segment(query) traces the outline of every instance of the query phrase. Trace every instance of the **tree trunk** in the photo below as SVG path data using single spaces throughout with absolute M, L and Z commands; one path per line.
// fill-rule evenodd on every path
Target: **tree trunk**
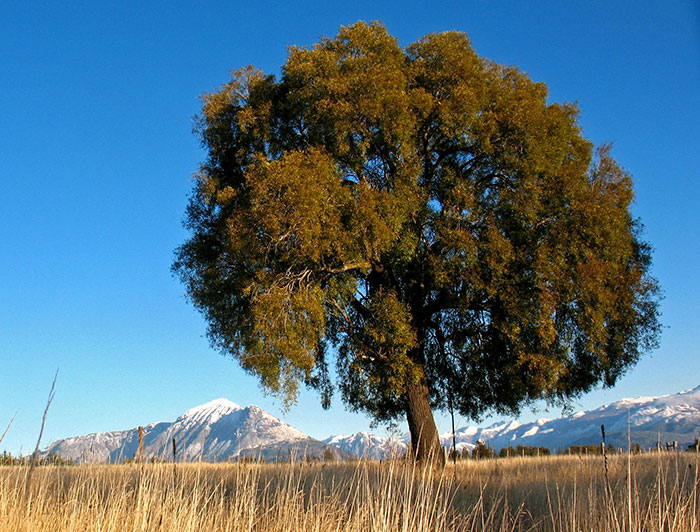
M 429 390 L 423 378 L 417 383 L 409 385 L 405 398 L 407 420 L 411 437 L 411 451 L 417 462 L 444 467 L 445 463 L 444 454 L 440 442 L 429 400 Z

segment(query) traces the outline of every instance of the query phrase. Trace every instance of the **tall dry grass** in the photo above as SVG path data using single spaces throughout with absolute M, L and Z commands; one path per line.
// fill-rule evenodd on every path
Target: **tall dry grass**
M 562 456 L 539 458 L 514 458 L 507 460 L 491 460 L 458 464 L 455 476 L 460 484 L 460 491 L 455 498 L 455 505 L 471 509 L 471 513 L 490 518 L 474 530 L 507 530 L 508 523 L 516 530 L 621 532 L 694 532 L 699 530 L 700 510 L 698 506 L 700 478 L 699 474 L 700 456 L 694 453 L 664 453 L 633 456 L 631 462 L 631 490 L 628 490 L 627 455 L 608 456 L 610 491 L 606 486 L 605 469 L 602 457 Z
M 429 531 L 512 532 L 516 531 L 675 532 L 698 531 L 698 455 L 640 455 L 632 460 L 632 489 L 628 494 L 626 457 L 616 456 L 609 460 L 611 496 L 605 488 L 602 458 L 563 457 L 468 461 L 447 468 L 442 474 L 400 463 L 318 464 L 136 464 L 116 466 L 92 465 L 66 467 L 38 466 L 27 489 L 27 467 L 0 467 L 0 531 L 30 532 L 98 531 L 133 532 L 313 531 L 322 532 L 367 531 Z M 628 512 L 628 501 L 633 502 L 631 523 Z

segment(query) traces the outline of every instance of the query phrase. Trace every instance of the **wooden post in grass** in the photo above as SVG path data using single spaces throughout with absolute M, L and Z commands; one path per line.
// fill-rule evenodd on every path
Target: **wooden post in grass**
M 449 409 L 451 417 L 452 439 L 452 447 L 453 461 L 455 468 L 454 474 L 456 475 L 456 463 L 457 459 L 456 442 L 455 426 L 454 417 L 454 413 L 451 388 L 448 392 Z
M 175 437 L 172 437 L 172 441 L 173 463 L 173 490 L 177 484 L 177 463 L 176 446 L 176 442 Z
M 601 425 L 602 443 L 602 451 L 604 462 L 604 469 L 606 486 L 606 490 L 608 497 L 609 502 L 613 501 L 612 500 L 612 493 L 609 481 L 608 461 L 607 460 L 606 445 L 604 424 Z
M 139 425 L 138 430 L 138 436 L 139 444 L 137 454 L 137 459 L 139 462 L 143 462 L 144 437 L 143 432 L 143 427 Z
M 628 518 L 629 530 L 632 530 L 632 498 L 631 463 L 631 428 L 630 413 L 630 409 L 628 406 L 627 418 L 628 446 L 627 469 L 627 481 L 628 503 Z

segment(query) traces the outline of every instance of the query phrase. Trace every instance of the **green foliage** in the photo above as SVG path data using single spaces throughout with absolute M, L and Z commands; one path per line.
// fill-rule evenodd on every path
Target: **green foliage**
M 551 456 L 551 450 L 545 447 L 541 447 L 517 445 L 514 449 L 512 446 L 501 448 L 498 456 L 502 458 L 506 457 L 527 456 Z
M 62 457 L 53 453 L 49 453 L 48 455 L 44 457 L 39 461 L 39 465 L 67 466 L 70 466 L 76 464 L 73 460 Z
M 492 458 L 496 457 L 496 451 L 491 447 L 487 445 L 483 442 L 479 440 L 476 445 L 472 450 L 472 458 L 477 459 L 485 459 Z
M 50 465 L 55 466 L 70 466 L 76 464 L 73 460 L 64 458 L 53 453 L 48 453 L 50 454 L 38 458 L 37 465 L 42 466 Z M 22 456 L 16 457 L 7 451 L 5 449 L 0 456 L 0 466 L 8 466 L 29 465 L 31 458 L 30 456 Z
M 9 453 L 8 451 L 4 450 L 0 456 L 0 465 L 4 466 L 19 465 L 25 461 L 21 458 L 16 457 Z
M 265 463 L 265 459 L 261 456 L 257 457 L 253 456 L 239 456 L 234 459 L 235 463 L 248 464 L 256 464 Z
M 566 449 L 565 454 L 586 455 L 602 455 L 602 444 L 598 445 L 592 444 L 586 445 L 574 445 Z M 609 443 L 606 447 L 606 454 L 612 455 L 618 452 L 615 446 Z
M 185 219 L 192 236 L 178 249 L 173 268 L 185 283 L 190 300 L 206 316 L 210 341 L 258 377 L 264 388 L 292 405 L 301 384 L 318 388 L 327 407 L 332 391 L 328 375 L 329 349 L 336 353 L 340 392 L 350 407 L 368 412 L 381 422 L 405 414 L 407 389 L 419 382 L 427 383 L 432 407 L 445 408 L 449 389 L 457 411 L 473 419 L 489 411 L 514 414 L 525 404 L 540 398 L 560 404 L 601 382 L 609 387 L 646 350 L 655 346 L 659 332 L 657 282 L 649 275 L 650 251 L 628 209 L 633 197 L 631 177 L 612 159 L 610 145 L 596 151 L 581 134 L 576 105 L 549 103 L 547 88 L 513 67 L 504 67 L 477 56 L 464 33 L 430 34 L 402 50 L 382 25 L 359 22 L 308 48 L 291 48 L 279 80 L 249 67 L 238 71 L 219 90 L 205 96 L 197 130 L 209 158 L 201 165 Z
M 458 448 L 457 450 L 451 449 L 448 454 L 448 461 L 458 460 L 462 460 L 471 459 L 470 449 L 466 446 L 462 448 L 461 453 Z

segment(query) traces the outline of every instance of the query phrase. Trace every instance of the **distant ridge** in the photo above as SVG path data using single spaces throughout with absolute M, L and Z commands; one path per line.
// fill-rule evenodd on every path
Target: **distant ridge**
M 467 426 L 456 430 L 456 447 L 460 452 L 465 448 L 471 451 L 479 439 L 497 450 L 506 447 L 527 446 L 546 447 L 555 452 L 576 445 L 596 444 L 600 442 L 600 425 L 605 424 L 607 441 L 617 447 L 627 448 L 627 414 L 629 408 L 632 442 L 637 443 L 644 449 L 655 448 L 659 439 L 662 443 L 676 441 L 681 448 L 685 448 L 700 436 L 700 387 L 678 393 L 656 397 L 642 397 L 621 400 L 593 410 L 578 412 L 568 416 L 555 419 L 542 419 L 528 423 L 513 421 L 497 423 L 485 427 Z M 387 438 L 364 432 L 350 435 L 332 436 L 322 441 L 336 446 L 359 457 L 376 458 L 388 458 L 392 453 L 405 452 L 409 439 L 407 434 L 395 439 Z M 452 433 L 443 433 L 440 437 L 444 447 L 450 448 L 452 444 Z
M 253 405 L 243 407 L 222 398 L 189 409 L 174 421 L 155 423 L 144 426 L 144 457 L 172 459 L 172 438 L 176 439 L 179 461 L 224 461 L 245 457 L 263 458 L 267 461 L 286 460 L 292 455 L 298 458 L 311 457 L 321 458 L 330 450 L 336 459 L 366 458 L 371 459 L 386 459 L 405 454 L 409 439 L 407 434 L 392 438 L 364 432 L 347 435 L 335 435 L 319 441 Z M 596 444 L 600 442 L 600 425 L 605 424 L 608 443 L 625 448 L 627 440 L 627 415 L 629 410 L 633 441 L 644 449 L 655 448 L 659 439 L 662 443 L 676 441 L 684 448 L 700 436 L 700 386 L 677 394 L 621 400 L 590 411 L 584 411 L 556 419 L 541 419 L 528 423 L 510 421 L 492 424 L 486 427 L 466 426 L 456 430 L 457 450 L 471 450 L 480 439 L 497 450 L 516 445 L 546 447 L 555 452 L 576 445 Z M 80 462 L 118 462 L 134 457 L 138 449 L 138 428 L 130 430 L 91 434 L 63 439 L 50 444 L 42 453 L 51 453 Z M 443 446 L 449 448 L 452 444 L 451 432 L 440 435 Z
M 292 455 L 301 458 L 307 456 L 322 457 L 326 449 L 330 449 L 336 458 L 344 459 L 352 457 L 346 453 L 312 438 L 254 405 L 243 408 L 227 399 L 220 398 L 188 410 L 173 422 L 161 422 L 143 426 L 144 458 L 172 459 L 172 438 L 176 440 L 178 461 L 225 461 L 244 456 L 262 458 L 266 460 L 287 459 Z M 43 454 L 51 453 L 79 462 L 118 462 L 135 457 L 138 451 L 138 427 L 129 430 L 103 433 L 98 433 L 68 438 L 54 442 L 44 449 Z

